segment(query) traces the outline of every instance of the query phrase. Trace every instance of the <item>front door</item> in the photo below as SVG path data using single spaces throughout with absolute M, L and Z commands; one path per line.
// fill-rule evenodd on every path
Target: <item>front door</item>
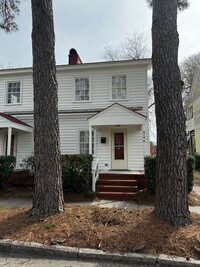
M 112 130 L 112 169 L 121 170 L 127 169 L 128 168 L 127 155 L 127 134 L 126 130 Z

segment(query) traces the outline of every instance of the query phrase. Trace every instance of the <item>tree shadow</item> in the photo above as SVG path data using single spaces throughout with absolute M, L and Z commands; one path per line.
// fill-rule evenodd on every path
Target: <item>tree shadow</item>
M 19 208 L 3 209 L 3 211 L 2 211 L 4 216 L 1 216 L 6 218 L 2 218 L 0 222 L 0 237 L 1 239 L 12 238 L 13 239 L 19 235 L 21 231 L 27 228 L 28 228 L 39 221 L 39 218 L 35 217 L 35 218 L 28 216 L 27 212 L 29 211 L 30 207 L 26 208 Z

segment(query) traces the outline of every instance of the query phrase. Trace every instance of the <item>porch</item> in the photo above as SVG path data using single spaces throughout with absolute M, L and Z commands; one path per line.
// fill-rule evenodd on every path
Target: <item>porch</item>
M 18 151 L 19 147 L 21 144 L 22 139 L 23 141 L 22 149 L 26 150 L 26 146 L 28 142 L 30 146 L 30 139 L 25 138 L 25 142 L 24 139 L 24 135 L 28 135 L 26 137 L 30 135 L 32 138 L 33 129 L 31 126 L 16 118 L 15 117 L 5 113 L 0 113 L 0 155 L 12 155 L 16 157 L 16 162 L 18 162 L 18 158 L 22 157 L 24 155 L 20 154 L 19 156 Z
M 110 170 L 130 170 L 132 171 L 143 170 L 144 160 L 144 156 L 149 153 L 148 121 L 146 116 L 135 111 L 130 108 L 125 107 L 117 103 L 115 103 L 97 114 L 88 119 L 89 125 L 89 154 L 93 154 L 98 160 L 99 170 L 103 171 Z

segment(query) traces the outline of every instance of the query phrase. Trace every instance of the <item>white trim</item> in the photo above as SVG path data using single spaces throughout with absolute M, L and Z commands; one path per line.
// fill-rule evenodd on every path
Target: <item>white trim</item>
M 5 91 L 4 98 L 4 105 L 7 106 L 15 106 L 22 105 L 22 99 L 23 89 L 22 91 L 23 86 L 22 79 L 6 79 L 5 82 L 5 89 L 4 93 Z M 16 82 L 20 82 L 20 102 L 18 103 L 7 103 L 8 97 L 8 83 L 18 83 Z
M 140 114 L 129 109 L 120 104 L 116 103 L 113 104 L 107 108 L 93 116 L 88 119 L 89 125 L 94 126 L 104 126 L 121 125 L 141 125 L 146 123 L 147 118 L 141 114 Z M 138 119 L 137 123 L 135 123 L 131 120 L 130 122 L 120 121 L 117 118 L 117 122 L 112 120 L 112 119 L 108 121 L 104 121 L 100 124 L 99 125 L 98 119 L 99 117 L 103 117 L 105 113 L 114 108 L 116 106 L 117 106 L 122 110 L 123 110 L 131 115 L 136 118 L 138 118 Z M 96 120 L 98 121 L 95 121 Z
M 0 124 L 0 128 L 8 128 L 10 127 L 15 129 L 20 130 L 27 132 L 33 132 L 33 128 L 31 127 L 16 123 L 10 121 L 5 118 L 4 117 L 5 122 L 1 123 Z
M 142 65 L 147 66 L 148 69 L 152 68 L 151 67 L 152 62 L 151 58 L 147 58 L 145 59 L 130 60 L 114 61 L 107 62 L 105 61 L 103 62 L 87 63 L 72 65 L 57 65 L 56 67 L 57 71 L 62 71 L 69 70 L 69 71 L 74 70 L 78 70 L 95 69 L 93 68 L 100 69 L 105 69 L 106 67 L 110 68 L 111 67 L 116 67 L 135 66 L 140 66 Z M 0 70 L 0 76 L 3 75 L 8 75 L 13 74 L 11 75 L 18 74 L 32 74 L 33 70 L 31 67 L 26 67 L 28 68 L 18 68 L 6 69 Z

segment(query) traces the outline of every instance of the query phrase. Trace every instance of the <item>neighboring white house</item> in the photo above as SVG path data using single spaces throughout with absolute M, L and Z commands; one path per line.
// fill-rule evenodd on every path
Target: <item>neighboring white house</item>
M 99 166 L 100 170 L 133 170 L 133 171 L 144 170 L 144 156 L 149 153 L 149 132 L 148 109 L 147 74 L 148 69 L 151 67 L 151 59 L 146 59 L 110 62 L 89 63 L 83 64 L 78 55 L 75 49 L 71 49 L 69 56 L 69 64 L 57 66 L 58 93 L 59 103 L 58 107 L 59 111 L 60 136 L 61 140 L 61 154 L 88 153 L 93 153 L 99 160 Z M 33 153 L 33 127 L 34 123 L 33 114 L 33 91 L 32 68 L 0 69 L 0 155 L 12 154 L 16 156 L 17 160 L 16 168 L 20 168 L 20 164 L 24 158 Z M 48 94 L 48 87 L 45 92 Z
M 195 69 L 192 85 L 191 89 L 185 104 L 185 110 L 187 115 L 187 119 L 186 126 L 188 137 L 189 153 L 191 154 L 200 153 L 200 67 L 198 64 Z

